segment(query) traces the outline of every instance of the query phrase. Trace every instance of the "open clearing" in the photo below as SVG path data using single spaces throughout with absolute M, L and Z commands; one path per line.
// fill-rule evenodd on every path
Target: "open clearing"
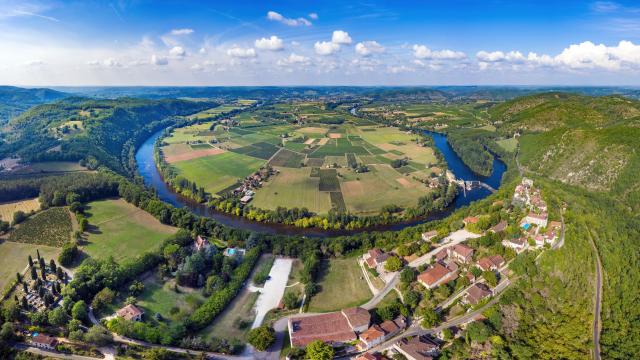
M 175 280 L 169 281 L 168 282 L 158 278 L 156 274 L 151 274 L 143 280 L 145 287 L 143 292 L 138 298 L 137 304 L 145 310 L 147 318 L 151 318 L 156 313 L 161 314 L 164 319 L 169 319 L 173 321 L 182 321 L 185 319 L 204 302 L 204 297 L 199 290 L 194 290 L 186 288 L 180 288 L 179 292 L 175 292 Z
M 239 180 L 256 171 L 264 164 L 264 160 L 255 158 L 245 155 L 232 152 L 227 152 L 218 155 L 208 156 L 191 160 L 183 161 L 173 164 L 182 176 L 193 181 L 210 193 L 216 193 L 234 184 Z
M 18 211 L 22 211 L 28 214 L 32 211 L 36 211 L 40 209 L 40 205 L 39 201 L 36 197 L 35 199 L 31 199 L 19 201 L 3 203 L 0 203 L 0 220 L 11 222 L 13 219 L 13 214 Z
M 129 258 L 133 258 L 160 245 L 164 239 L 175 233 L 178 229 L 161 223 L 150 214 L 128 203 L 122 199 L 97 201 L 89 203 L 87 211 L 89 223 L 87 245 L 83 246 L 83 251 L 96 258 L 105 258 L 112 256 L 118 261 Z
M 271 177 L 256 194 L 252 204 L 257 207 L 267 209 L 275 209 L 279 206 L 290 208 L 297 207 L 305 207 L 311 211 L 319 213 L 327 212 L 331 207 L 330 197 L 328 193 L 318 191 L 320 179 L 319 177 L 310 177 L 311 168 L 306 167 L 297 169 L 287 169 Z
M 349 307 L 361 305 L 370 299 L 372 295 L 368 286 L 364 278 L 360 267 L 355 258 L 337 259 L 323 260 L 323 264 L 322 272 L 319 278 L 319 292 L 311 298 L 309 305 L 309 312 L 325 312 L 334 311 Z
M 40 255 L 46 260 L 47 264 L 51 258 L 56 260 L 61 250 L 61 249 L 49 246 L 3 241 L 0 245 L 0 269 L 0 289 L 4 290 L 7 285 L 15 279 L 15 274 L 24 270 L 28 264 L 27 258 L 30 254 L 35 261 L 36 258 L 36 250 L 40 251 Z
M 507 138 L 509 139 L 504 139 L 496 141 L 497 144 L 505 150 L 509 152 L 513 152 L 516 150 L 518 143 L 518 139 L 516 138 Z
M 175 163 L 181 161 L 196 159 L 202 157 L 221 154 L 226 151 L 218 148 L 213 148 L 209 147 L 208 149 L 204 149 L 193 151 L 188 151 L 181 153 L 173 155 L 166 154 L 164 158 L 168 164 Z

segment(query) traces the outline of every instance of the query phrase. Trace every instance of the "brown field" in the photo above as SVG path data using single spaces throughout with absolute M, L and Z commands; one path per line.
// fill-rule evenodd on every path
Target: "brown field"
M 328 138 L 322 138 L 318 140 L 318 144 L 316 145 L 323 145 L 327 144 L 330 139 Z
M 0 220 L 11 222 L 13 219 L 13 215 L 15 212 L 20 210 L 26 213 L 40 209 L 40 205 L 39 200 L 36 198 L 34 199 L 4 203 L 0 203 Z
M 168 163 L 175 163 L 181 161 L 190 160 L 208 156 L 221 154 L 227 152 L 219 148 L 212 148 L 210 149 L 196 150 L 185 153 L 173 155 L 166 155 L 164 160 Z
M 327 129 L 319 127 L 305 127 L 297 130 L 298 131 L 304 133 L 310 133 L 321 134 L 326 132 L 327 130 Z
M 328 137 L 332 139 L 342 138 L 340 137 L 342 137 L 340 133 L 332 133 L 328 134 Z
M 396 178 L 395 180 L 399 183 L 406 188 L 411 188 L 415 187 L 415 184 L 411 183 L 411 182 L 404 178 Z
M 304 143 L 305 145 L 309 145 L 313 143 L 316 140 L 312 138 L 309 139 L 307 139 Z

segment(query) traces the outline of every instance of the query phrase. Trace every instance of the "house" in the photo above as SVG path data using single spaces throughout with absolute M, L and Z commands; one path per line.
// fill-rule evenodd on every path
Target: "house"
M 428 232 L 422 233 L 421 237 L 423 241 L 427 242 L 436 237 L 438 234 L 437 230 L 433 230 Z
M 465 276 L 469 281 L 471 283 L 475 282 L 476 278 L 474 274 L 472 272 L 468 271 L 465 275 Z
M 492 255 L 494 256 L 489 256 L 479 259 L 476 265 L 479 268 L 484 271 L 494 271 L 502 267 L 505 263 L 504 259 L 499 255 Z
M 130 304 L 116 311 L 117 316 L 129 321 L 141 321 L 144 313 L 144 311 L 132 304 Z
M 522 237 L 518 238 L 512 239 L 506 239 L 502 241 L 502 245 L 506 247 L 514 249 L 517 253 L 519 253 L 526 249 L 527 245 L 528 245 L 527 240 L 526 238 Z
M 382 360 L 383 358 L 382 356 L 376 353 L 377 354 L 366 353 L 364 353 L 355 358 L 355 360 Z
M 424 336 L 417 336 L 412 338 L 404 338 L 393 345 L 393 348 L 409 360 L 430 360 L 437 356 L 439 349 L 439 345 L 432 340 Z
M 58 343 L 57 339 L 54 337 L 49 336 L 41 333 L 32 338 L 31 343 L 34 346 L 41 349 L 52 350 L 54 350 Z
M 483 283 L 475 283 L 467 290 L 467 294 L 465 298 L 465 302 L 471 305 L 475 305 L 482 301 L 483 299 L 488 297 L 492 295 L 492 293 L 488 286 Z
M 448 255 L 456 261 L 463 263 L 468 263 L 472 261 L 472 257 L 475 250 L 463 244 L 457 244 L 452 247 L 448 247 Z
M 533 236 L 534 242 L 535 240 L 536 247 L 543 247 L 545 244 L 546 240 L 544 236 L 540 234 Z
M 443 262 L 448 256 L 448 248 L 445 248 L 441 250 L 435 255 L 436 262 Z
M 378 345 L 384 341 L 386 335 L 383 329 L 378 325 L 373 325 L 368 329 L 360 334 L 359 338 L 360 340 L 356 347 L 361 351 L 363 351 Z
M 380 324 L 380 328 L 385 332 L 385 337 L 388 338 L 392 337 L 398 334 L 402 329 L 406 328 L 407 324 L 405 316 L 399 315 L 396 319 L 392 320 L 387 320 Z
M 525 221 L 530 224 L 535 224 L 542 228 L 547 226 L 547 220 L 548 216 L 547 213 L 536 214 L 536 213 L 531 212 L 525 217 Z
M 196 239 L 194 242 L 193 246 L 195 251 L 205 250 L 209 249 L 211 245 L 207 240 L 207 239 L 199 235 L 197 235 Z
M 348 322 L 353 331 L 360 333 L 366 331 L 369 326 L 371 320 L 371 316 L 369 312 L 363 308 L 359 307 L 353 307 L 351 308 L 343 309 L 341 312 Z
M 501 221 L 497 224 L 488 230 L 494 233 L 499 233 L 505 231 L 508 225 L 507 221 L 503 221 L 505 220 Z
M 375 248 L 368 251 L 363 257 L 369 268 L 383 270 L 383 266 L 386 261 L 392 255 L 385 253 L 381 250 L 377 248 Z
M 240 200 L 240 202 L 244 205 L 248 204 L 252 199 L 252 196 L 250 195 L 244 195 Z
M 463 222 L 465 226 L 470 224 L 474 224 L 478 223 L 479 219 L 479 218 L 474 216 L 470 216 L 463 219 Z
M 345 316 L 340 312 L 329 313 L 303 317 L 291 317 L 288 321 L 288 328 L 292 347 L 304 347 L 309 343 L 316 340 L 320 340 L 329 344 L 329 345 L 336 346 L 355 341 L 357 338 L 356 334 L 349 324 Z
M 428 289 L 432 289 L 442 284 L 446 283 L 455 279 L 457 274 L 457 265 L 455 270 L 454 270 L 439 263 L 436 263 L 431 267 L 417 276 L 418 282 L 424 286 Z

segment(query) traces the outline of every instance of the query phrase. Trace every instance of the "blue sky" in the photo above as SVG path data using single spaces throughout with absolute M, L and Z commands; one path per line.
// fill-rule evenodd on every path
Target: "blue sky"
M 251 1 L 147 1 L 143 0 L 97 1 L 0 1 L 0 83 L 18 85 L 373 85 L 501 84 L 542 85 L 640 85 L 640 4 L 632 2 L 588 1 L 368 1 L 356 2 L 334 1 L 285 1 L 277 2 Z

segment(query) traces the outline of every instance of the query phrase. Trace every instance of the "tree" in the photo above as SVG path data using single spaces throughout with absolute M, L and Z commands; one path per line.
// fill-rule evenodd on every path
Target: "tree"
M 33 267 L 33 260 L 30 254 L 28 257 L 28 261 L 29 267 Z
M 33 266 L 31 266 L 30 269 L 30 273 L 32 280 L 36 280 L 38 278 L 36 268 Z
M 168 360 L 172 358 L 171 353 L 165 349 L 157 348 L 153 348 L 155 349 L 150 349 L 144 352 L 143 357 L 146 360 Z
M 19 210 L 13 214 L 13 225 L 19 224 L 23 222 L 27 217 L 27 216 L 23 211 Z
M 467 337 L 467 342 L 475 341 L 480 343 L 484 342 L 488 339 L 491 334 L 491 330 L 484 322 L 480 321 L 475 321 L 468 325 L 466 331 Z
M 306 354 L 309 359 L 314 360 L 329 360 L 333 359 L 334 353 L 335 353 L 333 347 L 325 343 L 320 340 L 316 340 L 309 343 L 306 347 Z
M 284 295 L 283 302 L 284 304 L 287 309 L 293 309 L 297 307 L 298 305 L 298 295 L 293 292 L 289 292 Z
M 78 249 L 76 245 L 72 243 L 69 242 L 64 244 L 61 252 L 58 258 L 58 262 L 63 266 L 67 266 L 71 265 L 77 255 L 78 251 Z
M 384 266 L 385 270 L 389 271 L 391 272 L 401 270 L 399 269 L 403 266 L 402 262 L 398 257 L 392 256 L 387 259 Z
M 430 308 L 425 308 L 422 312 L 423 319 L 421 323 L 422 327 L 425 328 L 430 328 L 436 325 L 438 322 L 440 318 L 438 314 L 434 309 Z
M 95 295 L 91 305 L 94 310 L 98 311 L 108 304 L 112 303 L 115 297 L 115 292 L 107 287 L 105 287 Z
M 87 307 L 84 301 L 80 300 L 74 304 L 71 311 L 72 317 L 72 318 L 77 320 L 84 321 L 88 319 Z
M 49 264 L 50 270 L 52 273 L 56 273 L 57 269 L 56 264 L 54 260 L 55 259 L 51 259 Z
M 494 287 L 498 284 L 498 280 L 496 275 L 495 272 L 491 271 L 484 271 L 482 274 L 483 277 L 487 283 L 488 284 L 493 287 Z
M 275 330 L 268 326 L 264 325 L 257 328 L 251 330 L 248 334 L 247 339 L 250 344 L 259 351 L 264 351 L 272 345 L 275 341 Z
M 67 323 L 68 319 L 68 316 L 62 307 L 57 307 L 57 308 L 49 312 L 48 317 L 48 321 L 51 325 L 58 326 L 63 326 Z
M 11 341 L 16 337 L 15 332 L 15 328 L 14 324 L 10 322 L 7 322 L 2 325 L 2 327 L 0 331 L 0 339 L 4 340 L 5 341 Z
M 141 294 L 144 290 L 144 284 L 141 282 L 137 280 L 136 280 L 130 285 L 129 290 L 129 292 L 131 296 L 137 296 Z
M 401 271 L 400 276 L 401 282 L 409 284 L 410 283 L 416 280 L 417 274 L 414 268 L 412 267 L 406 267 Z
M 108 344 L 113 341 L 113 336 L 109 331 L 105 329 L 100 326 L 94 325 L 88 330 L 84 337 L 85 341 L 99 346 L 103 346 Z

